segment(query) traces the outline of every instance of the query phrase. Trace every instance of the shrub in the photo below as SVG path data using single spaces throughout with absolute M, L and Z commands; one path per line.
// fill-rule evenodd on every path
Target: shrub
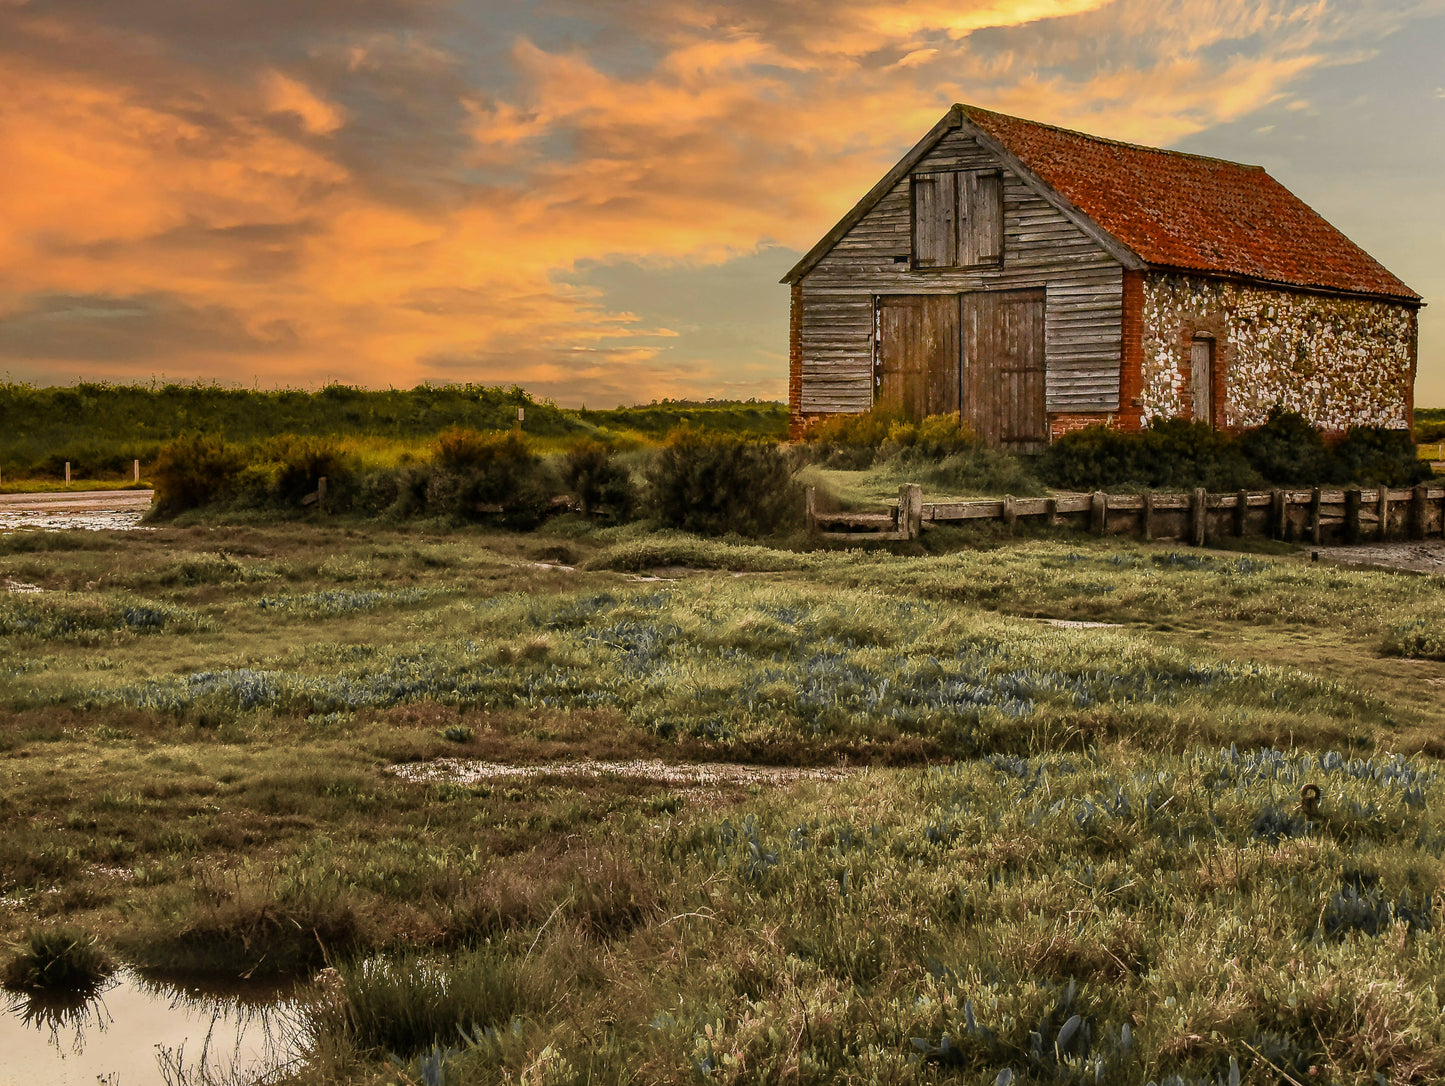
M 1200 486 L 1217 491 L 1257 486 L 1263 482 L 1237 442 L 1226 433 L 1215 431 L 1205 423 L 1176 419 L 1155 419 L 1142 433 L 1126 433 L 1095 425 L 1065 435 L 1050 446 L 1042 461 L 1045 478 L 1055 486 L 1068 489 L 1088 489 L 1121 486 L 1180 489 Z
M 1083 490 L 1128 483 L 1148 485 L 1143 469 L 1137 465 L 1143 451 L 1135 435 L 1127 434 L 1099 424 L 1065 434 L 1050 446 L 1042 459 L 1042 469 L 1047 480 L 1053 485 L 1064 489 Z
M 1351 427 L 1332 450 L 1338 477 L 1343 481 L 1365 485 L 1410 486 L 1429 478 L 1433 474 L 1428 464 L 1417 459 L 1414 442 L 1409 431 L 1375 426 L 1365 427 Z
M 930 415 L 920 422 L 896 422 L 890 427 L 888 440 L 882 447 L 883 456 L 907 462 L 936 461 L 975 449 L 978 445 L 978 439 L 972 428 L 955 414 Z
M 426 485 L 426 504 L 429 510 L 471 520 L 495 516 L 507 527 L 532 528 L 548 513 L 557 485 L 539 456 L 535 454 L 524 436 L 516 432 L 489 435 L 454 427 L 437 440 L 436 462 Z
M 71 925 L 34 930 L 27 936 L 0 976 L 0 983 L 13 990 L 83 990 L 97 987 L 116 967 L 93 935 Z
M 284 434 L 270 440 L 263 449 L 263 456 L 277 465 L 275 479 L 275 494 L 283 503 L 294 504 L 316 490 L 320 477 L 327 477 L 330 490 L 344 488 L 354 473 L 353 458 L 349 457 L 333 442 L 325 438 Z
M 810 421 L 802 438 L 808 444 L 865 446 L 876 448 L 889 438 L 890 430 L 901 420 L 897 412 L 880 409 L 875 409 L 863 413 L 829 415 Z
M 218 436 L 195 432 L 182 436 L 162 447 L 149 474 L 155 488 L 153 516 L 166 517 L 207 505 L 229 494 L 246 462 L 241 450 L 226 443 Z
M 1332 457 L 1321 432 L 1299 413 L 1276 406 L 1270 410 L 1266 423 L 1244 433 L 1240 439 L 1245 455 L 1258 473 L 1271 483 L 1286 485 L 1316 485 L 1331 478 L 1333 470 Z
M 599 516 L 619 521 L 629 519 L 637 505 L 637 494 L 629 470 L 619 461 L 614 446 L 590 439 L 574 444 L 565 455 L 562 470 L 562 480 L 576 500 L 584 516 Z
M 801 515 L 801 489 L 792 480 L 786 458 L 777 445 L 752 443 L 733 437 L 708 435 L 686 428 L 675 431 L 658 454 L 648 474 L 649 497 L 655 513 L 664 523 L 698 533 L 719 535 L 733 532 L 748 536 L 758 536 L 775 531 Z

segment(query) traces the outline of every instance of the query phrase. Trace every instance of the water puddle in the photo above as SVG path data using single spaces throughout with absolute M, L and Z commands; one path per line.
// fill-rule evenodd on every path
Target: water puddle
M 601 761 L 587 759 L 529 765 L 512 765 L 460 758 L 440 758 L 429 761 L 394 765 L 390 770 L 400 779 L 419 783 L 440 782 L 464 784 L 502 778 L 569 777 L 591 778 L 612 777 L 645 781 L 672 786 L 706 788 L 726 784 L 785 784 L 800 780 L 840 780 L 850 775 L 850 769 L 780 767 L 722 763 L 665 763 L 657 760 Z
M 0 531 L 29 530 L 134 530 L 141 528 L 141 521 L 151 504 L 152 492 L 147 490 L 55 492 L 0 495 Z
M 300 1058 L 300 1008 L 293 998 L 294 986 L 255 982 L 216 984 L 151 979 L 122 969 L 89 998 L 65 999 L 0 992 L 5 1013 L 0 1018 L 0 1086 L 38 1083 L 61 1086 L 171 1086 L 190 1081 L 264 1082 L 274 1071 Z

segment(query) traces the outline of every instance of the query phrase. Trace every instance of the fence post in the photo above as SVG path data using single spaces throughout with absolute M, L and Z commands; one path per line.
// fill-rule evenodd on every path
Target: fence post
M 67 461 L 65 464 L 65 485 L 68 486 L 71 484 L 71 462 Z
M 1271 493 L 1270 518 L 1270 535 L 1277 540 L 1283 540 L 1286 534 L 1287 518 L 1287 505 L 1285 492 L 1278 488 L 1272 488 Z
M 1322 540 L 1322 487 L 1312 487 L 1309 510 L 1310 538 L 1312 543 L 1318 545 Z
M 1090 509 L 1090 522 L 1092 533 L 1102 535 L 1106 531 L 1107 523 L 1108 500 L 1106 494 L 1102 491 L 1097 490 L 1092 494 Z
M 317 486 L 317 504 L 319 510 L 324 511 L 326 503 L 327 483 L 327 476 L 319 476 Z
M 900 491 L 900 528 L 905 534 L 905 538 L 912 540 L 920 537 L 922 530 L 922 493 L 921 486 L 917 484 L 904 484 Z
M 1344 534 L 1346 542 L 1352 544 L 1357 543 L 1360 538 L 1360 524 L 1362 497 L 1362 491 L 1358 488 L 1352 488 L 1345 491 L 1345 515 Z
M 1388 487 L 1383 484 L 1379 486 L 1377 498 L 1377 515 L 1378 519 L 1377 532 L 1378 538 L 1382 541 L 1387 538 L 1389 525 L 1389 504 Z
M 140 480 L 140 462 L 138 458 L 133 461 L 133 481 L 138 484 Z
M 810 485 L 805 488 L 805 515 L 807 531 L 811 534 L 816 532 L 816 488 Z
M 1017 515 L 1015 499 L 1013 495 L 1009 494 L 1003 498 L 1002 514 L 1004 523 L 1006 527 L 1011 533 L 1015 530 L 1017 522 Z
M 1191 534 L 1194 546 L 1203 546 L 1206 541 L 1207 493 L 1204 488 L 1196 487 L 1193 492 L 1190 505 Z
M 1249 492 L 1245 490 L 1239 490 L 1237 496 L 1237 503 L 1235 511 L 1234 528 L 1235 537 L 1243 537 L 1246 531 L 1249 502 Z
M 1047 522 L 1049 527 L 1057 527 L 1059 523 L 1058 505 L 1057 499 L 1053 497 L 1049 497 L 1046 501 Z
M 1410 538 L 1415 539 L 1423 539 L 1426 533 L 1427 513 L 1426 507 L 1427 497 L 1427 486 L 1423 483 L 1419 483 L 1413 488 L 1411 500 L 1410 517 Z
M 1152 541 L 1154 537 L 1154 491 L 1145 491 L 1142 497 L 1142 536 L 1145 541 Z

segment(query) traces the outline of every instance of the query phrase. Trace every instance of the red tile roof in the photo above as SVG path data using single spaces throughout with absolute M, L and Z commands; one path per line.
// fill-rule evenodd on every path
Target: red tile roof
M 1421 297 L 1260 168 L 1201 156 L 1121 143 L 968 106 L 958 106 L 962 115 L 998 143 L 1108 233 L 1151 265 L 1236 275 L 1278 283 L 1416 300 Z

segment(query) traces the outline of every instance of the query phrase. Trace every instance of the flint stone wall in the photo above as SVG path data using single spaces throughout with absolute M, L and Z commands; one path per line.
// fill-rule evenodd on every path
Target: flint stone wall
M 1265 288 L 1192 275 L 1146 274 L 1143 291 L 1143 358 L 1140 406 L 1144 425 L 1156 417 L 1194 417 L 1189 390 L 1190 346 L 1197 333 L 1215 336 L 1215 363 L 1221 400 L 1215 423 L 1230 428 L 1260 426 L 1275 404 L 1300 413 L 1325 431 L 1341 431 L 1355 424 L 1406 428 L 1414 379 L 1417 314 L 1410 306 L 1382 301 L 1335 297 Z

